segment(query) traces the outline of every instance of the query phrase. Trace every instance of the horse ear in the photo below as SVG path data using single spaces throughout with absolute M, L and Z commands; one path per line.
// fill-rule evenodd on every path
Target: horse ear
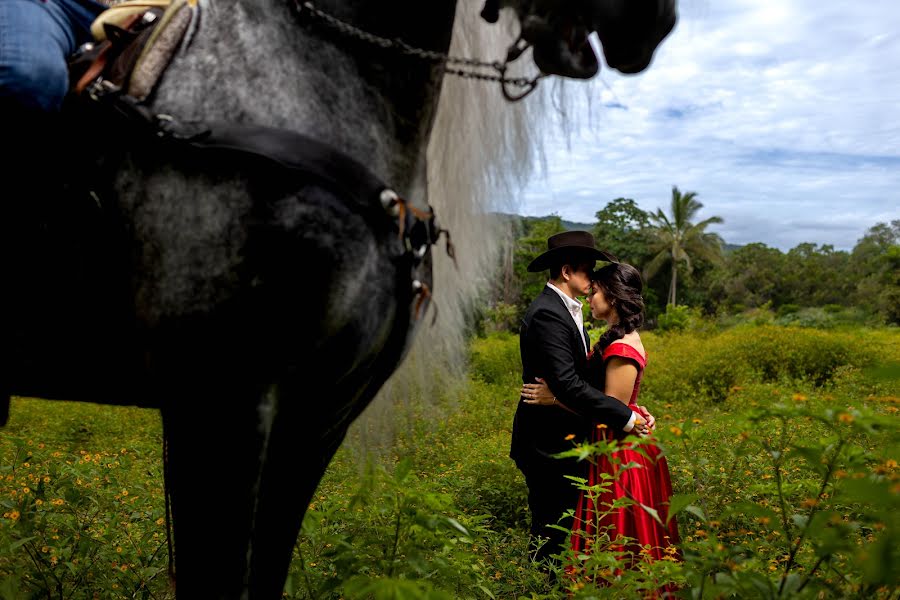
M 481 17 L 487 22 L 492 24 L 497 22 L 499 18 L 499 0 L 486 0 L 484 7 L 480 14 Z

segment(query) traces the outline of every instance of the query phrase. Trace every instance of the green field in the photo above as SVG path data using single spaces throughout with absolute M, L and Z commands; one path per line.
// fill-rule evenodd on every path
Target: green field
M 517 338 L 506 333 L 472 340 L 469 381 L 463 392 L 428 403 L 414 397 L 403 403 L 393 446 L 376 463 L 360 464 L 357 451 L 348 445 L 337 454 L 310 507 L 285 592 L 287 598 L 636 598 L 667 581 L 680 585 L 686 598 L 900 598 L 900 427 L 900 332 L 896 329 L 814 329 L 749 325 L 719 331 L 714 329 L 643 335 L 649 358 L 641 399 L 659 419 L 658 434 L 667 453 L 677 496 L 684 561 L 642 565 L 641 569 L 614 575 L 615 552 L 601 543 L 582 568 L 612 585 L 598 586 L 567 576 L 554 585 L 528 561 L 526 489 L 507 453 L 520 376 Z M 9 423 L 0 435 L 0 598 L 167 598 L 167 555 L 160 455 L 161 426 L 155 411 L 14 398 Z M 226 482 L 209 492 L 210 504 L 229 489 Z

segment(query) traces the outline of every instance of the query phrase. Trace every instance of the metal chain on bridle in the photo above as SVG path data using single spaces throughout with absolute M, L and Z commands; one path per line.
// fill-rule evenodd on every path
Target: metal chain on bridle
M 411 46 L 399 39 L 390 39 L 370 33 L 320 10 L 311 1 L 293 0 L 294 7 L 299 17 L 317 21 L 344 37 L 356 39 L 365 43 L 425 61 L 439 63 L 444 73 L 462 78 L 500 83 L 503 96 L 510 101 L 519 101 L 536 89 L 538 82 L 547 74 L 541 73 L 531 78 L 523 77 L 507 77 L 506 72 L 509 64 L 518 58 L 530 45 L 520 37 L 510 49 L 504 61 L 489 61 L 454 56 Z

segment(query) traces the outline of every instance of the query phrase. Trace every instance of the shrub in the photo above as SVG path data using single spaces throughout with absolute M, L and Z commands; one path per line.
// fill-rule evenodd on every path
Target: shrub
M 500 333 L 486 337 L 474 340 L 470 348 L 470 366 L 472 376 L 487 383 L 502 384 L 513 386 L 521 384 L 521 365 L 518 336 L 506 333 Z
M 23 415 L 17 410 L 8 431 L 3 431 L 0 458 L 0 488 L 3 519 L 0 519 L 0 547 L 18 557 L 18 561 L 0 552 L 0 594 L 3 598 L 46 597 L 99 598 L 139 597 L 169 598 L 162 476 L 158 449 L 147 453 L 128 442 L 120 442 L 103 427 L 104 422 L 122 419 L 158 430 L 158 424 L 136 410 L 65 403 L 71 413 L 86 415 L 106 409 L 109 413 L 91 423 L 94 427 L 74 427 L 64 437 L 101 437 L 103 446 L 92 439 L 78 450 L 69 449 L 69 444 L 39 431 L 31 432 L 37 439 L 16 431 Z M 45 410 L 62 403 L 41 402 Z
M 795 304 L 784 304 L 779 306 L 776 312 L 776 316 L 780 317 L 798 312 L 800 310 L 800 306 Z
M 659 401 L 676 402 L 690 399 L 720 402 L 726 399 L 733 387 L 752 381 L 775 382 L 782 380 L 807 380 L 819 386 L 829 383 L 837 369 L 843 365 L 862 366 L 874 360 L 873 352 L 854 352 L 860 341 L 854 336 L 797 328 L 746 325 L 713 335 L 699 336 L 686 333 L 663 336 L 645 335 L 644 343 L 648 350 L 647 375 L 643 384 L 643 391 Z
M 485 310 L 481 317 L 481 330 L 483 334 L 487 334 L 499 332 L 507 332 L 514 333 L 518 331 L 521 310 L 517 305 L 498 302 Z
M 681 331 L 687 329 L 696 313 L 689 307 L 684 305 L 679 306 L 671 305 L 667 305 L 666 312 L 659 315 L 657 319 L 657 327 L 660 332 L 675 331 Z

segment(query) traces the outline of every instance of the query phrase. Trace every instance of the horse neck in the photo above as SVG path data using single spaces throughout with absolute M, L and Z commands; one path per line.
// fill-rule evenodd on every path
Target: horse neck
M 441 74 L 432 63 L 406 57 L 394 50 L 382 50 L 350 38 L 333 35 L 320 25 L 303 26 L 292 12 L 293 0 L 255 0 L 251 3 L 234 0 L 207 0 L 202 3 L 200 27 L 187 51 L 176 58 L 154 101 L 157 109 L 187 118 L 257 124 L 296 131 L 326 142 L 366 165 L 387 184 L 412 197 L 425 195 L 425 153 L 440 90 Z M 339 0 L 320 0 L 315 6 L 372 33 L 445 54 L 449 46 L 456 0 L 421 2 L 417 0 L 343 2 Z

